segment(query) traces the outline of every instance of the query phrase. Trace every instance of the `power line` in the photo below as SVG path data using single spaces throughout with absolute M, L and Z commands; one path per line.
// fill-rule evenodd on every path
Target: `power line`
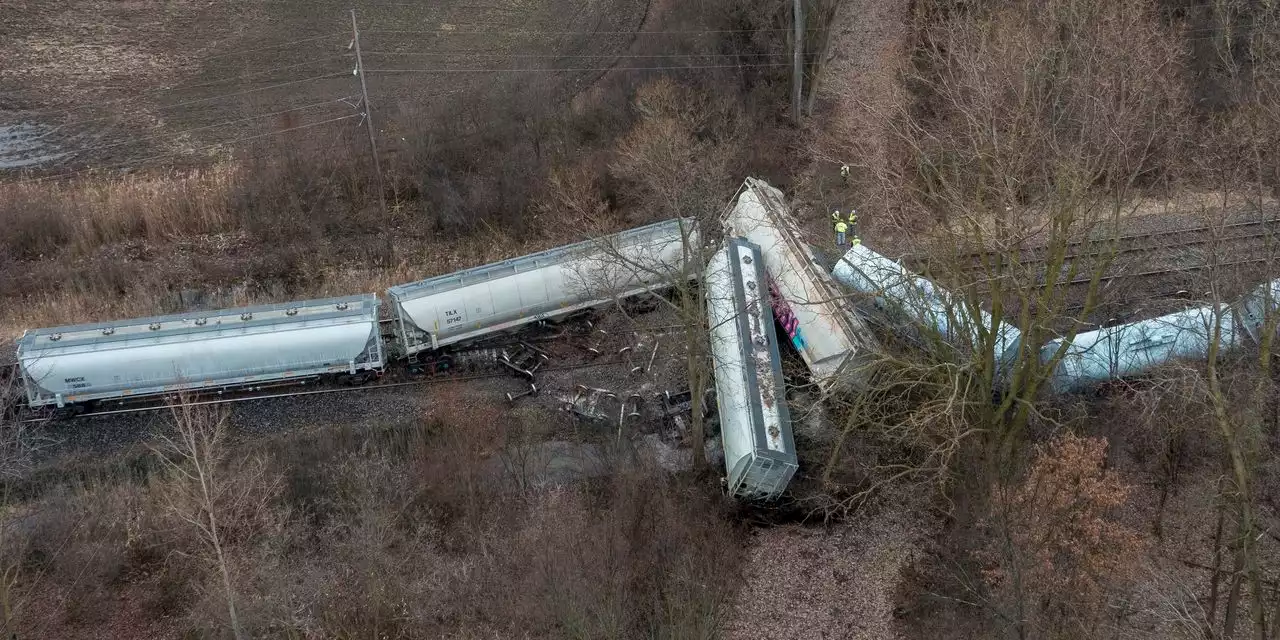
M 589 67 L 567 68 L 550 67 L 538 68 L 514 68 L 492 69 L 480 68 L 450 69 L 367 69 L 366 73 L 472 73 L 495 72 L 577 72 L 600 71 L 635 71 L 733 69 L 763 67 L 789 67 L 790 63 L 770 64 L 709 65 L 634 67 Z
M 509 54 L 467 51 L 445 52 L 403 52 L 381 51 L 365 51 L 363 55 L 414 56 L 440 56 L 463 55 L 470 57 L 509 58 L 604 58 L 608 57 L 627 58 L 676 58 L 687 57 L 726 58 L 749 57 L 785 57 L 790 58 L 792 54 L 788 52 L 772 53 L 691 54 L 672 53 L 668 54 L 625 54 L 617 53 L 585 54 Z M 820 53 L 804 53 L 803 57 L 817 57 Z
M 95 102 L 55 112 L 50 112 L 50 115 L 63 115 L 76 111 L 134 100 L 140 97 L 157 94 L 216 85 L 239 80 L 243 80 L 250 77 L 326 62 L 341 58 L 349 57 L 349 53 L 312 60 L 306 62 L 283 66 L 206 82 L 168 87 L 149 91 L 105 102 Z
M 88 172 L 116 169 L 131 165 L 167 157 L 189 153 L 194 153 L 219 147 L 281 134 L 303 129 L 319 126 L 357 117 L 362 117 L 364 113 L 357 113 L 308 124 L 300 125 L 283 129 L 212 144 L 180 152 L 169 152 L 138 159 L 108 167 L 93 167 L 51 176 L 15 181 L 19 183 L 37 183 L 64 178 Z
M 317 80 L 345 76 L 349 72 L 333 72 L 312 77 L 235 92 L 175 103 L 156 106 L 154 110 L 159 111 L 217 100 L 230 97 L 234 97 L 303 83 Z M 111 115 L 80 121 L 75 125 L 80 125 L 114 118 L 118 115 Z
M 177 137 L 183 134 L 272 117 L 295 111 L 299 111 L 325 105 L 354 100 L 361 96 L 356 95 L 330 100 L 243 118 L 225 121 L 216 123 L 182 130 L 166 134 L 161 134 L 140 138 L 135 138 L 115 143 L 81 148 L 63 152 L 62 155 L 73 156 L 84 152 L 112 148 L 140 141 Z
M 309 42 L 341 35 L 345 35 L 345 32 L 333 32 L 312 37 L 295 40 L 261 47 L 253 49 L 240 50 L 204 57 L 204 59 L 215 59 L 234 55 L 238 55 L 274 49 L 294 44 Z

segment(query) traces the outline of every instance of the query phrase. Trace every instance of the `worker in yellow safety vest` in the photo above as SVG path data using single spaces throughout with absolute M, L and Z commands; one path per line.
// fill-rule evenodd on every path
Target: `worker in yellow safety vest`
M 837 208 L 832 215 L 832 220 L 836 233 L 838 246 L 844 246 L 846 237 L 852 232 L 852 245 L 856 245 L 860 244 L 860 240 L 856 232 L 856 224 L 858 219 L 856 209 L 851 211 L 845 219 Z
M 847 219 L 841 215 L 840 211 L 837 209 L 832 212 L 832 221 L 833 225 L 839 222 L 846 221 L 850 225 L 856 224 L 858 218 L 856 209 L 852 210 L 848 215 Z

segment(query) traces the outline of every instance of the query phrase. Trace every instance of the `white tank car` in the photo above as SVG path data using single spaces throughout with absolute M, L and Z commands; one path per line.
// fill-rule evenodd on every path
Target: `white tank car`
M 1215 322 L 1219 325 L 1220 351 L 1225 353 L 1240 346 L 1243 332 L 1239 330 L 1234 314 L 1227 304 L 1216 306 L 1210 305 L 1189 309 L 1159 317 L 1077 334 L 1068 346 L 1049 380 L 1051 389 L 1056 393 L 1079 391 L 1106 381 L 1139 375 L 1158 365 L 1177 359 L 1202 359 L 1207 356 Z M 1040 350 L 1041 362 L 1048 363 L 1061 346 L 1063 338 L 1047 342 Z
M 760 248 L 740 238 L 727 238 L 725 247 L 709 260 L 705 279 L 717 404 L 725 458 L 727 491 L 734 497 L 772 499 L 781 494 L 798 468 L 781 367 L 778 340 L 769 306 Z
M 894 330 L 905 337 L 930 341 L 935 337 L 962 349 L 968 349 L 981 344 L 981 327 L 991 328 L 994 318 L 984 310 L 978 308 L 978 320 L 974 320 L 967 305 L 951 292 L 909 271 L 897 262 L 877 253 L 864 244 L 852 247 L 833 268 L 832 275 L 837 282 L 862 295 L 854 297 L 855 304 L 884 315 Z M 1001 321 L 996 330 L 993 347 L 997 377 L 1007 379 L 1017 361 L 1021 345 L 1021 333 L 1014 325 Z
M 825 391 L 843 387 L 859 387 L 864 382 L 861 367 L 870 349 L 874 347 L 872 334 L 861 319 L 845 310 L 841 302 L 843 294 L 809 248 L 801 242 L 782 193 L 763 181 L 748 178 L 735 205 L 725 220 L 727 235 L 744 237 L 760 247 L 769 277 L 769 289 L 773 310 L 788 337 L 807 365 L 814 381 Z
M 1051 389 L 1059 393 L 1080 391 L 1105 381 L 1140 375 L 1161 364 L 1178 359 L 1203 360 L 1208 356 L 1215 321 L 1218 325 L 1219 353 L 1224 354 L 1243 347 L 1248 340 L 1259 345 L 1265 338 L 1264 331 L 1276 328 L 1268 323 L 1280 309 L 1280 279 L 1259 285 L 1232 304 L 1206 305 L 1149 319 L 1077 334 L 1050 378 Z M 1056 353 L 1064 340 L 1060 338 L 1046 343 L 1040 350 L 1041 361 L 1047 363 Z
M 336 372 L 366 380 L 385 366 L 378 326 L 378 300 L 376 295 L 357 296 L 147 318 L 27 331 L 18 342 L 18 361 L 31 406 L 58 406 L 101 400 L 133 398 L 191 390 L 209 390 L 298 379 Z
M 669 286 L 676 277 L 693 277 L 684 268 L 686 254 L 696 255 L 700 248 L 694 219 L 672 219 L 600 238 L 497 263 L 390 288 L 387 293 L 394 306 L 395 331 L 406 356 L 512 329 L 539 320 L 558 318 L 582 310 Z

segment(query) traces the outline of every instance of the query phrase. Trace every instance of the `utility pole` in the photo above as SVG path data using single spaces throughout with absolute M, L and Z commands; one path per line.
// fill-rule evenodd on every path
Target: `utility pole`
M 793 118 L 796 125 L 800 126 L 802 113 L 801 108 L 803 88 L 804 64 L 803 52 L 804 48 L 805 22 L 803 0 L 793 0 L 793 60 L 792 83 L 792 106 Z
M 361 50 L 355 9 L 350 10 L 353 33 L 353 45 L 356 57 L 356 74 L 359 78 L 364 108 L 364 118 L 367 128 L 371 151 L 378 180 L 378 192 L 381 209 L 385 219 L 388 213 L 385 198 L 385 191 L 382 173 L 376 145 L 374 126 L 372 120 L 372 111 L 369 99 L 365 77 L 365 70 L 362 63 Z

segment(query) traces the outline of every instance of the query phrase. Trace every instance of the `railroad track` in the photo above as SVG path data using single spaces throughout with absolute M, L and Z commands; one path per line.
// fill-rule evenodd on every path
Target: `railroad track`
M 513 377 L 512 372 L 505 370 L 479 374 L 455 375 L 443 375 L 417 380 L 397 382 L 376 383 L 358 386 L 338 387 L 281 393 L 259 394 L 248 394 L 234 397 L 193 401 L 184 404 L 191 406 L 223 405 L 262 400 L 309 396 L 338 393 L 353 393 L 365 391 L 373 391 L 456 382 L 509 377 Z M 171 407 L 167 403 L 89 412 L 63 419 L 71 421 L 95 417 L 144 413 L 164 410 Z M 546 367 L 538 372 L 550 372 L 578 370 L 626 364 L 623 359 L 616 358 L 611 360 Z M 27 418 L 19 421 L 24 424 L 34 424 L 48 422 L 51 417 L 45 416 L 36 418 Z
M 1095 258 L 1110 255 L 1113 250 L 1105 248 L 1089 251 L 1071 251 L 1083 247 L 1103 247 L 1114 240 L 1117 245 L 1114 249 L 1115 255 L 1137 254 L 1208 245 L 1212 243 L 1230 243 L 1267 238 L 1280 233 L 1280 217 L 1265 220 L 1243 221 L 1216 227 L 1204 226 L 1109 238 L 1076 240 L 1067 243 L 1065 261 L 1072 261 L 1084 258 Z M 979 250 L 958 254 L 955 259 L 958 271 L 965 272 L 984 269 L 983 259 L 995 252 L 988 250 Z M 1019 257 L 1019 263 L 1025 265 L 1044 263 L 1047 259 L 1045 247 L 1037 247 L 1022 253 Z M 911 256 L 906 259 L 918 270 L 926 271 L 931 260 L 925 256 Z M 1215 231 L 1245 231 L 1222 237 L 1205 237 Z M 1178 236 L 1196 236 L 1178 241 Z
M 1226 269 L 1245 266 L 1272 263 L 1280 263 L 1280 255 L 1267 257 L 1236 260 L 1207 265 L 1198 265 L 1183 267 L 1107 274 L 1097 278 L 1100 284 L 1106 285 L 1113 281 L 1148 280 L 1164 277 L 1199 272 L 1214 269 Z M 1056 280 L 1052 282 L 1041 281 L 1025 285 L 1034 289 L 1043 289 L 1051 285 L 1057 287 L 1078 287 L 1089 284 L 1093 279 L 1091 275 L 1084 275 L 1068 280 Z M 988 292 L 989 288 L 981 285 L 977 288 L 980 293 Z M 1078 305 L 1074 309 L 1084 308 Z

